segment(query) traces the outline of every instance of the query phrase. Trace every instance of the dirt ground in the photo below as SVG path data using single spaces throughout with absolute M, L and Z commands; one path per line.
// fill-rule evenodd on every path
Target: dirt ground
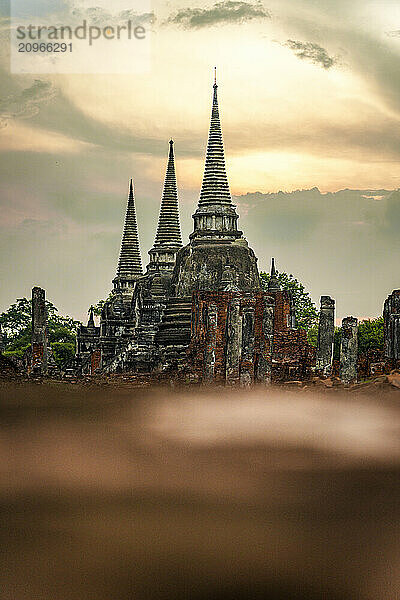
M 0 600 L 110 600 L 260 598 L 279 600 L 396 600 L 400 595 L 400 388 L 391 381 L 379 379 L 353 389 L 314 381 L 304 388 L 294 384 L 278 388 L 231 391 L 225 389 L 175 390 L 132 387 L 127 379 L 119 385 L 72 385 L 64 383 L 22 384 L 3 383 L 0 387 Z

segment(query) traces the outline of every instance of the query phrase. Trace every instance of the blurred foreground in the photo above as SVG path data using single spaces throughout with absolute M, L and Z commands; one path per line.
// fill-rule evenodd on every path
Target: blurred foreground
M 0 580 L 1 600 L 101 600 L 261 598 L 281 600 L 395 600 L 400 594 L 400 390 L 359 393 L 297 390 L 211 391 L 206 392 L 100 388 L 94 389 L 55 384 L 0 387 L 0 472 L 1 548 Z

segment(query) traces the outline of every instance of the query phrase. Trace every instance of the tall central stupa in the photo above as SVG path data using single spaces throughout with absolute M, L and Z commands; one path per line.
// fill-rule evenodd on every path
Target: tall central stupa
M 190 296 L 193 290 L 227 290 L 250 291 L 260 289 L 260 283 L 256 257 L 237 225 L 239 218 L 232 200 L 226 171 L 223 140 L 219 113 L 216 77 L 213 87 L 212 111 L 203 179 L 197 210 L 193 215 L 194 229 L 190 237 L 190 242 L 178 252 L 172 282 L 176 296 Z

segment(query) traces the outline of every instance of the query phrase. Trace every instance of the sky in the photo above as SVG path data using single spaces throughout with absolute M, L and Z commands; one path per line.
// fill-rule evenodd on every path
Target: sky
M 152 37 L 147 68 L 121 74 L 116 67 L 126 63 L 125 45 L 113 44 L 115 71 L 106 74 L 10 73 L 10 4 L 0 0 L 0 173 L 0 310 L 6 309 L 17 297 L 28 296 L 34 284 L 46 288 L 48 298 L 65 314 L 86 320 L 87 307 L 108 295 L 116 268 L 130 176 L 134 178 L 143 264 L 154 239 L 170 137 L 174 139 L 183 236 L 187 242 L 201 185 L 210 115 L 214 64 L 217 68 L 220 107 L 229 182 L 240 217 L 240 226 L 258 257 L 260 270 L 267 270 L 273 255 L 280 270 L 290 273 L 302 281 L 318 304 L 320 295 L 329 294 L 336 298 L 338 319 L 348 315 L 364 318 L 380 315 L 385 297 L 400 284 L 400 142 L 400 5 L 397 1 L 339 0 L 266 0 L 262 3 L 227 0 L 220 2 L 172 1 L 135 5 Z M 102 0 L 19 1 L 12 7 L 57 22 L 69 13 L 101 23 L 114 22 L 122 14 L 122 0 L 107 9 Z

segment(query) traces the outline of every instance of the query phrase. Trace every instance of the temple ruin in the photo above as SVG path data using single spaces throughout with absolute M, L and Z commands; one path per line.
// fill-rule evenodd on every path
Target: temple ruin
M 187 245 L 183 246 L 180 226 L 177 184 L 175 172 L 174 143 L 170 140 L 166 173 L 155 240 L 149 254 L 149 262 L 144 273 L 141 261 L 133 182 L 131 180 L 119 260 L 112 291 L 103 308 L 99 327 L 95 326 L 92 311 L 87 325 L 79 327 L 76 364 L 81 373 L 128 371 L 156 373 L 186 373 L 189 379 L 205 383 L 222 381 L 231 384 L 249 385 L 256 382 L 268 385 L 272 380 L 301 379 L 310 377 L 315 352 L 307 342 L 305 331 L 296 328 L 295 309 L 291 293 L 280 289 L 273 260 L 268 291 L 262 291 L 256 257 L 238 226 L 239 217 L 232 201 L 226 169 L 218 102 L 218 86 L 215 80 L 213 88 L 212 109 L 203 180 L 197 209 L 193 215 L 194 226 Z
M 225 164 L 225 158 L 218 102 L 218 86 L 215 80 L 213 88 L 211 118 L 203 178 L 198 204 L 193 216 L 193 229 L 187 245 L 182 244 L 173 139 L 169 143 L 166 172 L 155 239 L 145 271 L 142 266 L 133 180 L 130 181 L 127 207 L 118 265 L 111 292 L 102 309 L 99 328 L 95 325 L 92 309 L 87 325 L 79 327 L 75 368 L 82 374 L 129 372 L 172 377 L 180 375 L 193 382 L 248 386 L 254 383 L 268 385 L 272 382 L 308 380 L 315 374 L 325 377 L 332 375 L 335 325 L 335 301 L 329 296 L 321 296 L 317 349 L 308 344 L 306 331 L 296 326 L 294 299 L 290 291 L 280 287 L 273 258 L 268 290 L 262 289 L 255 255 L 238 226 L 239 216 L 232 201 Z M 339 372 L 342 381 L 349 384 L 357 380 L 357 320 L 350 317 L 343 320 Z M 400 291 L 396 290 L 385 303 L 385 340 L 386 356 L 394 363 L 400 359 Z

